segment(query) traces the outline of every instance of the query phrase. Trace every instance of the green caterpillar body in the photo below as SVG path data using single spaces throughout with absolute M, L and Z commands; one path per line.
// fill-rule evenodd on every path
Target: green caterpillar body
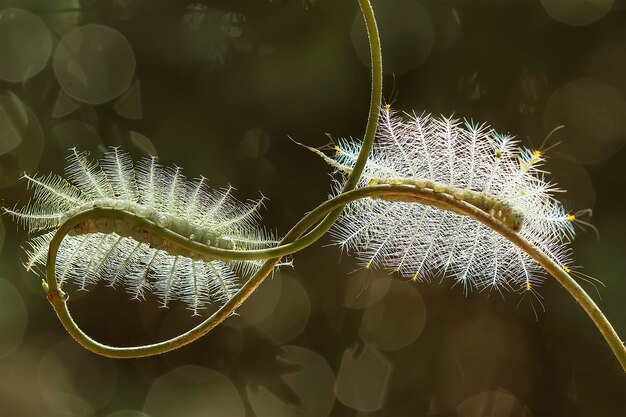
M 462 189 L 428 180 L 394 179 L 370 179 L 369 185 L 404 185 L 422 189 L 429 189 L 434 192 L 447 194 L 457 199 L 472 205 L 484 211 L 501 222 L 508 227 L 516 232 L 521 231 L 524 220 L 524 214 L 520 211 L 512 207 L 508 204 L 497 199 L 489 196 L 484 193 L 469 189 Z

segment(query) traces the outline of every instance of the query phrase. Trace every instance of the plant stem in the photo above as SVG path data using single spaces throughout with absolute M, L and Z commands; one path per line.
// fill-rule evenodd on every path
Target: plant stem
M 208 253 L 218 259 L 256 259 L 277 256 L 267 260 L 231 299 L 202 323 L 185 333 L 165 341 L 149 345 L 129 347 L 114 347 L 102 344 L 92 339 L 79 328 L 72 318 L 67 306 L 67 297 L 56 280 L 55 267 L 58 249 L 64 237 L 72 228 L 95 215 L 106 213 L 96 211 L 105 209 L 96 209 L 80 213 L 66 221 L 57 231 L 50 244 L 46 269 L 46 281 L 44 285 L 49 300 L 67 331 L 84 347 L 100 355 L 117 358 L 145 357 L 171 351 L 192 342 L 210 331 L 233 313 L 256 289 L 271 272 L 279 261 L 280 257 L 308 246 L 323 236 L 337 219 L 346 204 L 357 199 L 370 197 L 429 205 L 471 217 L 499 233 L 527 253 L 568 290 L 597 326 L 626 372 L 626 348 L 610 323 L 595 303 L 573 278 L 549 257 L 517 233 L 485 212 L 450 195 L 404 185 L 378 185 L 355 189 L 366 163 L 375 138 L 379 108 L 382 98 L 382 61 L 377 26 L 369 0 L 358 0 L 364 17 L 369 38 L 372 61 L 372 92 L 367 126 L 362 147 L 354 167 L 343 189 L 343 193 L 323 203 L 300 220 L 283 239 L 280 247 L 257 251 L 225 251 L 200 245 L 170 231 L 159 228 L 149 222 L 141 223 L 153 233 L 160 234 L 177 243 L 202 253 Z M 115 212 L 120 216 L 132 216 L 131 212 Z M 307 234 L 302 235 L 323 218 L 321 222 Z
M 626 373 L 626 349 L 610 323 L 595 303 L 570 275 L 545 254 L 520 235 L 482 210 L 450 195 L 404 185 L 376 185 L 361 188 L 344 193 L 323 203 L 300 220 L 284 238 L 284 242 L 291 241 L 299 237 L 326 215 L 352 201 L 369 197 L 428 205 L 471 217 L 494 230 L 513 243 L 533 258 L 551 275 L 565 287 L 586 312 L 601 332 Z M 144 346 L 123 348 L 106 346 L 92 340 L 77 327 L 67 310 L 65 298 L 57 285 L 53 267 L 59 245 L 65 233 L 73 227 L 71 219 L 61 227 L 51 242 L 48 269 L 49 298 L 66 329 L 85 347 L 104 356 L 119 357 L 133 357 L 148 356 L 173 350 L 195 340 L 208 332 L 232 314 L 247 298 L 273 269 L 278 259 L 268 259 L 252 278 L 240 289 L 238 293 L 214 314 L 198 326 L 182 335 L 160 343 Z
M 102 344 L 92 339 L 81 330 L 73 320 L 67 307 L 67 295 L 59 288 L 56 278 L 55 269 L 56 257 L 61 241 L 71 228 L 77 224 L 74 217 L 65 222 L 56 233 L 50 244 L 46 270 L 48 298 L 65 328 L 78 342 L 86 348 L 101 355 L 118 358 L 125 358 L 149 356 L 167 352 L 189 343 L 205 334 L 232 314 L 256 289 L 271 272 L 280 260 L 280 256 L 268 259 L 264 263 L 237 293 L 215 313 L 204 322 L 184 334 L 163 342 L 137 347 L 113 347 Z M 382 57 L 379 34 L 373 9 L 369 0 L 358 0 L 361 11 L 364 18 L 369 41 L 372 69 L 372 85 L 367 125 L 361 149 L 354 167 L 344 187 L 344 191 L 350 191 L 356 187 L 371 151 L 376 134 L 380 103 L 382 102 Z M 344 205 L 337 205 L 329 212 L 325 212 L 326 218 L 299 243 L 303 247 L 310 245 L 326 233 L 338 218 Z M 291 243 L 297 239 L 308 229 L 301 219 L 282 240 L 281 244 Z

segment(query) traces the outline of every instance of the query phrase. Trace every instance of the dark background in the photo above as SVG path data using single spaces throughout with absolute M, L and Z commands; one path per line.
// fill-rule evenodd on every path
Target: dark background
M 295 256 L 294 269 L 284 269 L 262 285 L 235 317 L 190 346 L 162 356 L 136 360 L 109 360 L 85 351 L 67 336 L 45 299 L 38 277 L 22 268 L 24 234 L 8 216 L 0 217 L 0 416 L 243 416 L 624 416 L 626 384 L 623 371 L 598 331 L 566 291 L 550 278 L 540 290 L 545 312 L 537 301 L 517 294 L 464 293 L 448 281 L 410 285 L 384 271 L 362 271 L 326 237 Z M 137 157 L 156 152 L 163 164 L 182 166 L 189 177 L 205 175 L 213 187 L 235 186 L 239 199 L 256 198 L 260 190 L 269 198 L 263 224 L 281 234 L 329 195 L 329 169 L 320 159 L 287 140 L 289 135 L 310 146 L 323 146 L 331 137 L 362 137 L 369 103 L 369 56 L 356 1 L 275 0 L 194 2 L 166 0 L 52 1 L 0 1 L 0 9 L 15 7 L 29 12 L 2 11 L 0 25 L 0 204 L 12 206 L 31 197 L 23 181 L 16 181 L 22 172 L 62 172 L 68 147 L 88 148 L 96 158 L 106 146 L 120 146 Z M 548 172 L 568 192 L 558 196 L 573 211 L 590 207 L 601 238 L 582 232 L 574 245 L 577 267 L 606 284 L 598 290 L 582 281 L 623 338 L 626 333 L 625 307 L 626 235 L 626 2 L 622 0 L 448 0 L 388 0 L 375 2 L 384 47 L 385 98 L 396 109 L 471 118 L 517 136 L 525 145 L 538 147 L 555 126 L 566 125 L 545 144 L 562 143 L 549 152 Z M 131 301 L 123 290 L 97 286 L 87 293 L 70 288 L 70 307 L 80 325 L 97 340 L 118 345 L 141 344 L 172 336 L 200 322 L 182 305 L 160 310 L 155 300 Z M 82 47 L 67 61 L 62 57 L 73 36 Z M 73 29 L 97 22 L 88 41 L 80 42 L 87 33 Z

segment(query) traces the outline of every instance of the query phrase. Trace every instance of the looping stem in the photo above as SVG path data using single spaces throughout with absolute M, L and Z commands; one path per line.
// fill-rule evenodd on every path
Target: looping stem
M 343 193 L 323 203 L 300 220 L 283 240 L 283 242 L 293 241 L 326 215 L 354 200 L 370 197 L 405 201 L 432 206 L 471 217 L 497 232 L 526 252 L 563 285 L 583 308 L 603 335 L 626 372 L 626 349 L 614 329 L 595 303 L 573 278 L 549 257 L 517 233 L 484 211 L 450 195 L 404 185 L 375 185 L 361 188 Z M 79 329 L 72 319 L 66 305 L 65 297 L 54 297 L 50 300 L 67 330 L 73 336 L 85 347 L 102 355 L 120 358 L 148 356 L 163 353 L 180 347 L 195 340 L 208 332 L 229 316 L 245 301 L 272 270 L 278 259 L 269 259 L 239 291 L 236 295 L 205 321 L 190 331 L 167 341 L 145 346 L 122 348 L 103 345 L 90 338 Z M 76 220 L 70 219 L 59 230 L 51 242 L 48 269 L 49 295 L 60 291 L 54 277 L 54 263 L 59 245 L 65 233 L 73 227 Z M 315 232 L 314 228 L 305 238 Z
M 573 278 L 549 257 L 513 230 L 480 209 L 450 195 L 404 185 L 376 185 L 354 189 L 361 175 L 373 144 L 376 130 L 379 104 L 382 98 L 382 62 L 379 37 L 370 0 L 359 0 L 369 37 L 372 59 L 372 92 L 368 122 L 361 151 L 341 194 L 323 203 L 300 220 L 281 241 L 281 246 L 252 256 L 278 256 L 266 260 L 257 271 L 229 301 L 202 323 L 185 333 L 165 341 L 149 345 L 130 347 L 113 347 L 102 344 L 92 339 L 81 330 L 73 320 L 67 307 L 67 297 L 60 288 L 55 275 L 56 256 L 62 240 L 70 230 L 93 214 L 84 212 L 69 219 L 58 230 L 50 243 L 47 265 L 47 285 L 44 285 L 49 300 L 67 331 L 84 347 L 101 355 L 116 358 L 132 358 L 149 356 L 171 351 L 192 342 L 210 331 L 233 313 L 256 289 L 271 272 L 282 256 L 299 250 L 311 244 L 324 235 L 337 219 L 346 204 L 357 199 L 370 197 L 424 204 L 471 217 L 494 230 L 516 245 L 534 259 L 550 274 L 561 283 L 582 307 L 598 328 L 626 372 L 626 348 L 610 323 L 595 303 Z M 240 256 L 232 253 L 222 253 L 228 260 L 230 256 Z M 180 245 L 192 244 L 181 238 Z M 305 235 L 303 235 L 318 222 L 317 226 Z
M 266 261 L 236 294 L 215 313 L 204 322 L 184 334 L 160 343 L 135 347 L 112 347 L 97 342 L 84 333 L 72 319 L 64 297 L 53 297 L 50 301 L 64 327 L 84 347 L 100 355 L 117 358 L 129 358 L 155 355 L 176 349 L 195 340 L 208 332 L 232 314 L 255 290 L 272 271 L 283 255 L 265 260 Z M 376 133 L 380 104 L 382 100 L 382 57 L 379 34 L 373 10 L 369 0 L 358 0 L 365 23 L 369 41 L 372 67 L 372 90 L 367 124 L 362 146 L 353 170 L 344 187 L 344 192 L 355 188 L 363 171 L 373 145 Z M 77 224 L 76 219 L 72 218 L 63 224 L 55 234 L 50 244 L 47 261 L 46 274 L 48 286 L 46 290 L 49 294 L 60 289 L 56 280 L 55 267 L 57 253 L 62 240 L 71 228 Z M 317 209 L 313 211 L 327 217 L 303 238 L 300 243 L 302 248 L 310 245 L 326 233 L 338 218 L 345 203 L 338 204 L 326 211 Z M 305 222 L 306 216 L 293 227 L 283 239 L 281 245 L 293 242 L 308 230 L 320 217 Z

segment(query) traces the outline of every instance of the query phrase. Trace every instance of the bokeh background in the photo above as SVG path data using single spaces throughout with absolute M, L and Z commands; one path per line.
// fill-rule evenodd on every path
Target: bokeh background
M 64 331 L 44 297 L 39 278 L 22 268 L 24 234 L 7 215 L 0 217 L 0 416 L 105 416 L 109 417 L 230 416 L 625 416 L 626 379 L 615 358 L 587 316 L 558 284 L 549 279 L 540 290 L 545 308 L 517 294 L 472 293 L 467 296 L 448 281 L 415 285 L 381 271 L 362 271 L 325 238 L 295 256 L 294 269 L 284 269 L 263 284 L 234 317 L 191 346 L 158 357 L 135 360 L 111 360 L 95 356 L 78 346 Z M 235 186 L 238 199 L 255 198 L 261 190 L 269 199 L 263 223 L 283 234 L 305 213 L 328 197 L 329 169 L 320 159 L 290 142 L 287 135 L 311 146 L 323 146 L 332 137 L 362 136 L 368 107 L 370 74 L 365 33 L 355 0 L 232 0 L 228 1 L 134 0 L 0 1 L 0 204 L 10 206 L 30 199 L 21 172 L 62 172 L 68 148 L 76 146 L 98 156 L 107 146 L 121 146 L 136 157 L 155 153 L 163 163 L 181 165 L 189 177 L 205 175 L 213 187 Z M 626 0 L 383 0 L 374 2 L 383 38 L 386 100 L 398 110 L 450 114 L 486 122 L 536 148 L 556 126 L 564 125 L 546 144 L 562 143 L 549 152 L 548 170 L 568 192 L 559 196 L 571 210 L 590 208 L 601 238 L 583 232 L 574 244 L 579 270 L 602 280 L 606 288 L 583 282 L 622 336 L 626 336 L 626 146 Z M 87 293 L 70 288 L 70 307 L 81 326 L 96 339 L 118 345 L 139 344 L 170 337 L 200 322 L 181 304 L 162 310 L 154 299 L 133 301 L 122 291 L 98 285 Z

